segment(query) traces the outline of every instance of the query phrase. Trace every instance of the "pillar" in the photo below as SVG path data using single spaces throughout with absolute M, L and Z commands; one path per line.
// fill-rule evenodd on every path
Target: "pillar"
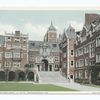
M 34 82 L 36 82 L 36 73 L 34 73 Z

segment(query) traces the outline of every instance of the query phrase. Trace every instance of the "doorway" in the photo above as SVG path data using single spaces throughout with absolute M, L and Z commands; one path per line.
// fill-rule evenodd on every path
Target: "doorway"
M 48 61 L 45 59 L 43 59 L 42 62 L 42 70 L 44 71 L 48 71 Z

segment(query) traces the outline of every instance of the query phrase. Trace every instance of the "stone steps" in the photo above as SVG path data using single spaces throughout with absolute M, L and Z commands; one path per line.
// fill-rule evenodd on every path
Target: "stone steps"
M 55 72 L 51 72 L 47 71 L 49 72 L 41 71 L 39 73 L 40 77 L 40 81 L 43 83 L 53 83 L 51 82 L 58 83 L 64 83 L 68 82 L 66 78 L 62 76 L 60 72 L 59 71 Z

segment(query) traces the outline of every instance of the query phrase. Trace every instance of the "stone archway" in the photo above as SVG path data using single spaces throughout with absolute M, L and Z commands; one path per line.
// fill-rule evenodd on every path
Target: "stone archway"
M 0 71 L 0 81 L 5 81 L 5 72 L 4 71 Z
M 34 81 L 34 71 L 33 73 L 32 71 L 28 73 L 27 78 L 29 81 Z
M 48 71 L 48 60 L 44 59 L 42 61 L 42 70 L 44 71 Z
M 18 73 L 18 80 L 21 81 L 25 81 L 25 72 L 21 71 Z
M 15 81 L 15 78 L 16 76 L 14 71 L 10 71 L 9 73 L 9 77 L 8 80 L 11 81 Z

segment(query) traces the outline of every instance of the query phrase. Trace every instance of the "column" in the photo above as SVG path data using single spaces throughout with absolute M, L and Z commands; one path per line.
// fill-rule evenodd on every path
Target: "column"
M 36 82 L 36 74 L 34 72 L 34 82 Z

